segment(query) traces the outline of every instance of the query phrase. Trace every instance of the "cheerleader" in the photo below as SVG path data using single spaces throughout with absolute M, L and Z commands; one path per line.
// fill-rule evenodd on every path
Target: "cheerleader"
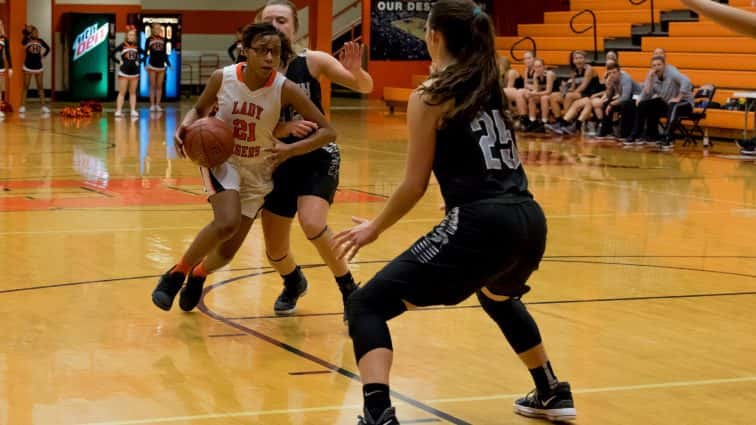
M 44 88 L 43 84 L 44 68 L 42 61 L 50 52 L 50 48 L 46 42 L 39 37 L 39 31 L 35 26 L 27 25 L 23 31 L 23 37 L 22 44 L 25 50 L 25 60 L 23 68 L 24 74 L 24 83 L 22 91 L 22 105 L 19 109 L 19 113 L 22 114 L 26 112 L 25 104 L 28 90 L 33 76 L 35 80 L 37 89 L 42 107 L 41 110 L 44 114 L 51 112 L 46 105 Z
M 131 110 L 131 117 L 136 119 L 139 115 L 136 109 L 136 105 L 137 97 L 136 93 L 139 79 L 140 63 L 145 57 L 145 51 L 138 46 L 137 39 L 137 33 L 134 26 L 128 26 L 127 31 L 126 40 L 114 50 L 112 58 L 120 63 L 118 74 L 119 93 L 117 99 L 115 117 L 123 117 L 122 110 L 127 90 L 128 90 Z
M 148 58 L 146 69 L 147 68 L 149 75 L 149 85 L 150 111 L 158 112 L 163 110 L 160 105 L 162 97 L 166 66 L 170 67 L 171 65 L 168 58 L 166 42 L 164 36 L 164 29 L 159 23 L 153 23 L 151 27 L 152 33 L 146 44 L 146 51 Z

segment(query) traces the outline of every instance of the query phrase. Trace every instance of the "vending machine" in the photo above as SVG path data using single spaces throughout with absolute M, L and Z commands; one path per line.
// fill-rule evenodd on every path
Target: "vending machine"
M 63 20 L 64 88 L 69 100 L 103 100 L 112 99 L 115 94 L 115 78 L 116 66 L 111 57 L 111 53 L 115 46 L 115 14 L 98 14 L 68 13 L 63 16 Z
M 157 14 L 141 14 L 128 19 L 138 28 L 140 46 L 146 50 L 146 41 L 152 34 L 152 24 L 158 24 L 166 43 L 166 52 L 170 65 L 165 71 L 165 78 L 163 90 L 163 100 L 170 101 L 179 100 L 180 95 L 181 75 L 181 15 Z M 145 67 L 146 63 L 142 63 L 140 72 L 139 93 L 140 98 L 149 98 L 149 75 Z

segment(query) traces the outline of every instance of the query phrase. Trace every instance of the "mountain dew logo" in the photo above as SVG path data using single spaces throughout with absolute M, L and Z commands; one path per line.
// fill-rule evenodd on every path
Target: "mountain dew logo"
M 98 27 L 98 23 L 87 28 L 77 36 L 73 44 L 74 54 L 73 60 L 75 61 L 105 41 L 108 35 L 108 22 Z

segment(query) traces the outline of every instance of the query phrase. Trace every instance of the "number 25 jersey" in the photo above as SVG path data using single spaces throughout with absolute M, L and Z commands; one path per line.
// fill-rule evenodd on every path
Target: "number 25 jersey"
M 436 131 L 436 150 L 434 159 L 433 170 L 438 181 L 447 209 L 485 199 L 518 196 L 533 197 L 528 190 L 527 178 L 521 163 L 515 140 L 515 132 L 513 128 L 508 127 L 500 112 L 500 108 L 490 105 L 480 111 L 472 121 L 455 118 L 447 122 L 446 126 Z

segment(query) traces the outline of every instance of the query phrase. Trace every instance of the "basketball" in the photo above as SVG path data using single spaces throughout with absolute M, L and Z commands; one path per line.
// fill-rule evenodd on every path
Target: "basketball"
M 233 154 L 234 144 L 234 139 L 231 131 L 224 122 L 218 119 L 209 117 L 200 119 L 195 122 L 188 127 L 184 139 L 184 148 L 187 155 L 192 161 L 204 167 L 211 168 L 218 166 L 227 160 Z

